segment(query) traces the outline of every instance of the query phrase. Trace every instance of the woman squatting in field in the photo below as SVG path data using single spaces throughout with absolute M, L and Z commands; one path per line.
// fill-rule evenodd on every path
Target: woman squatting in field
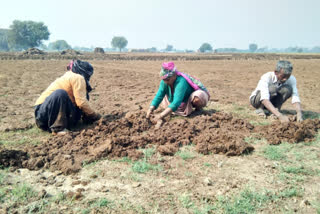
M 95 112 L 89 105 L 89 94 L 92 89 L 89 82 L 94 70 L 91 64 L 87 62 L 78 60 L 72 60 L 67 67 L 67 72 L 50 84 L 48 88 L 40 95 L 35 104 L 35 118 L 36 124 L 39 128 L 53 133 L 54 134 L 63 134 L 67 132 L 69 128 L 75 126 L 82 116 L 88 121 L 92 122 L 101 118 L 100 114 Z
M 204 86 L 199 80 L 187 74 L 178 71 L 175 66 L 173 62 L 164 62 L 161 69 L 160 74 L 161 82 L 158 91 L 153 100 L 147 112 L 147 118 L 150 118 L 150 116 L 157 107 L 161 104 L 165 109 L 163 112 L 155 116 L 156 128 L 159 128 L 163 122 L 163 118 L 173 112 L 175 115 L 186 116 L 190 115 L 194 107 L 196 110 L 200 110 L 207 105 L 208 101 L 210 97 L 208 90 Z

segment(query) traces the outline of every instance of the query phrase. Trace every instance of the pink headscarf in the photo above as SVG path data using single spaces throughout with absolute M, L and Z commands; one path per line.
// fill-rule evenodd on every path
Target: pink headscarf
M 163 80 L 168 78 L 174 75 L 176 71 L 176 70 L 175 66 L 173 62 L 163 62 L 162 65 L 160 73 L 160 78 L 163 79 Z
M 162 66 L 164 69 L 172 71 L 175 67 L 174 62 L 170 61 L 171 62 L 164 62 L 163 61 Z

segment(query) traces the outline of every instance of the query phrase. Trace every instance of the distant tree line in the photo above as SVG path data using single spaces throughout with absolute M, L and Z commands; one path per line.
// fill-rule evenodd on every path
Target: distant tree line
M 248 49 L 227 48 L 219 48 L 215 49 L 215 52 L 220 53 L 320 53 L 320 46 L 316 46 L 311 48 L 299 47 L 298 46 L 285 48 L 273 48 L 263 47 L 259 48 L 257 44 L 251 43 L 253 44 L 250 44 Z
M 25 21 L 14 20 L 8 29 L 0 29 L 0 51 L 22 51 L 34 47 L 48 51 L 60 51 L 73 48 L 64 40 L 57 40 L 46 45 L 43 42 L 49 39 L 50 33 L 47 26 L 43 22 Z M 320 53 L 320 46 L 316 46 L 311 48 L 298 47 L 298 46 L 281 49 L 264 47 L 258 47 L 258 45 L 254 43 L 249 44 L 248 49 L 226 48 L 219 48 L 213 49 L 212 45 L 206 42 L 201 45 L 197 51 L 203 53 L 207 52 L 224 53 Z M 104 48 L 105 52 L 114 51 L 129 51 L 126 48 L 128 41 L 124 36 L 113 36 L 111 43 L 112 48 Z M 158 50 L 161 52 L 194 52 L 194 50 L 187 49 L 185 50 L 178 50 L 174 48 L 172 44 L 168 44 L 164 49 Z M 95 47 L 83 47 L 75 46 L 73 49 L 81 51 L 87 51 L 91 52 L 94 51 Z M 153 47 L 152 48 L 142 49 L 133 49 L 137 52 L 158 52 L 157 48 Z

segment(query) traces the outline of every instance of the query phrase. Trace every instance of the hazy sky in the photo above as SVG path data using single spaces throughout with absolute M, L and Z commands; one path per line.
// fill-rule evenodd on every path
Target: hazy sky
M 165 48 L 167 44 L 171 44 L 177 49 L 198 49 L 204 41 L 210 43 L 214 48 L 233 47 L 247 50 L 249 43 L 256 43 L 260 47 L 268 46 L 270 48 L 283 48 L 291 46 L 300 46 L 307 47 L 320 46 L 320 0 L 113 0 L 52 0 L 8 0 L 1 3 L 0 22 L 0 28 L 8 28 L 14 20 L 27 21 L 25 20 L 40 21 L 47 25 L 50 32 L 50 42 L 62 39 L 67 41 L 71 46 L 102 47 L 111 47 L 112 36 L 123 36 L 127 38 L 128 42 L 127 48 L 146 48 L 155 47 L 159 49 Z

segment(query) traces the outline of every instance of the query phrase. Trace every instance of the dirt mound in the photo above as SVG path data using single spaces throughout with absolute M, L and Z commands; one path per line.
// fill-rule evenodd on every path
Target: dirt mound
M 251 152 L 254 148 L 242 140 L 252 132 L 257 132 L 267 139 L 270 144 L 278 144 L 284 141 L 292 143 L 311 140 L 320 126 L 320 120 L 306 120 L 301 123 L 293 122 L 284 124 L 277 122 L 270 125 L 255 129 L 251 124 L 244 120 L 235 118 L 230 114 L 219 112 L 205 112 L 201 115 L 194 115 L 188 118 L 174 117 L 164 123 L 162 129 L 156 129 L 151 120 L 145 118 L 145 112 L 138 111 L 125 114 L 118 112 L 105 116 L 94 124 L 91 128 L 76 132 L 72 132 L 63 136 L 56 136 L 52 137 L 42 144 L 25 148 L 24 151 L 0 150 L 0 165 L 23 167 L 30 169 L 50 168 L 52 170 L 60 170 L 66 174 L 68 174 L 79 171 L 84 163 L 89 163 L 107 157 L 111 158 L 128 156 L 132 159 L 139 159 L 143 154 L 141 148 L 155 147 L 160 154 L 165 155 L 173 155 L 179 150 L 181 146 L 193 143 L 196 149 L 199 153 L 206 154 L 214 153 L 230 156 Z
M 36 48 L 29 48 L 29 49 L 23 52 L 22 54 L 25 55 L 43 55 L 46 53 Z
M 251 130 L 255 127 L 243 120 L 234 118 L 231 114 L 221 113 L 208 113 L 187 119 L 178 117 L 166 122 L 162 128 L 157 130 L 151 120 L 145 118 L 145 112 L 140 111 L 133 113 L 127 113 L 124 117 L 124 113 L 117 113 L 106 116 L 99 121 L 90 129 L 83 130 L 80 132 L 73 132 L 64 136 L 56 136 L 51 138 L 46 142 L 41 145 L 34 146 L 24 149 L 28 154 L 29 160 L 22 160 L 22 166 L 31 169 L 38 169 L 44 167 L 53 170 L 60 170 L 67 174 L 79 171 L 84 163 L 88 163 L 106 157 L 122 157 L 127 156 L 133 159 L 137 159 L 141 157 L 143 153 L 138 149 L 155 146 L 158 152 L 164 155 L 174 155 L 182 145 L 186 145 L 192 143 L 196 145 L 196 150 L 202 154 L 216 153 L 229 155 L 240 155 L 244 153 L 252 151 L 254 148 L 242 140 L 244 137 L 249 135 Z
M 316 119 L 312 120 L 308 119 L 300 123 L 296 122 L 283 123 L 277 122 L 272 124 L 268 126 L 265 126 L 259 130 L 258 130 L 264 138 L 266 138 L 269 144 L 275 145 L 279 144 L 283 142 L 296 143 L 304 141 L 307 142 L 311 141 L 314 137 L 317 132 L 318 129 L 320 129 L 320 119 Z
M 59 54 L 64 55 L 80 55 L 82 54 L 78 51 L 76 51 L 72 49 L 66 49 L 68 50 L 64 50 Z
M 2 151 L 0 148 L 0 167 L 7 167 L 11 166 L 12 167 L 16 167 L 21 168 L 22 166 L 22 162 L 28 159 L 27 154 L 27 152 L 25 152 L 17 150 L 7 150 L 3 149 Z
M 94 49 L 94 53 L 104 53 L 104 49 L 99 47 L 97 47 Z

